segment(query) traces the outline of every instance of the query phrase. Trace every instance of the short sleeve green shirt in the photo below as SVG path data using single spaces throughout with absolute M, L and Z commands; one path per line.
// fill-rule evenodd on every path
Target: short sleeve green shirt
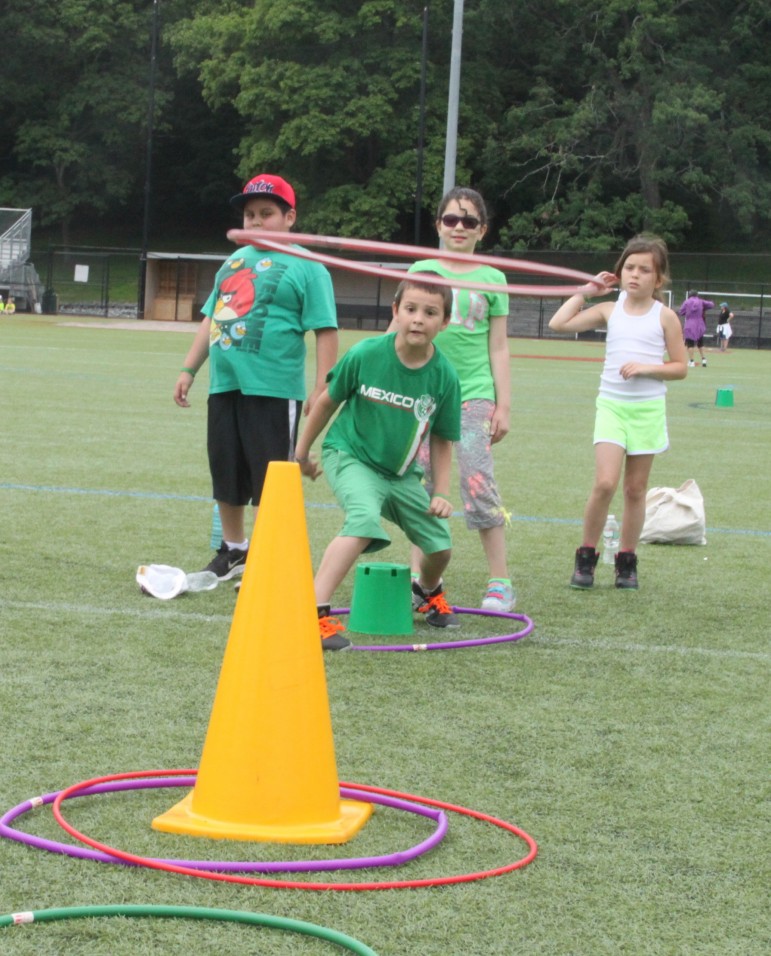
M 496 397 L 489 352 L 490 318 L 509 315 L 509 294 L 453 288 L 453 306 L 450 324 L 435 338 L 435 343 L 448 358 L 458 373 L 461 385 L 461 397 L 464 402 L 473 399 L 488 399 L 494 401 Z M 462 274 L 448 270 L 439 260 L 432 259 L 415 262 L 409 271 L 433 271 L 445 277 L 496 285 L 506 285 L 507 281 L 503 272 L 485 264 Z
M 268 252 L 247 245 L 231 255 L 217 273 L 214 288 L 202 310 L 211 320 L 209 352 L 210 364 L 210 393 L 238 390 L 244 394 L 300 400 L 306 397 L 305 364 L 306 351 L 305 334 L 312 330 L 337 327 L 336 312 L 332 283 L 328 272 L 322 265 L 282 252 Z
M 460 439 L 460 393 L 458 376 L 448 361 L 437 348 L 427 364 L 417 369 L 408 368 L 398 358 L 395 348 L 395 332 L 374 338 L 364 339 L 351 348 L 327 375 L 330 398 L 342 405 L 323 442 L 323 447 L 342 450 L 386 476 L 400 477 L 415 469 L 415 460 L 421 441 L 430 431 L 452 442 Z

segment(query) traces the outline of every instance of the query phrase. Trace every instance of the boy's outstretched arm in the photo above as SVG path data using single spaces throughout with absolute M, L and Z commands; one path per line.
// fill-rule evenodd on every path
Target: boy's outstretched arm
M 321 467 L 310 454 L 310 450 L 315 440 L 324 429 L 335 413 L 340 404 L 331 399 L 328 389 L 325 387 L 311 409 L 302 432 L 298 439 L 295 451 L 295 460 L 300 466 L 302 474 L 314 480 L 322 473 Z
M 429 447 L 432 477 L 434 486 L 433 493 L 429 506 L 428 512 L 440 518 L 448 518 L 452 515 L 453 507 L 448 498 L 451 476 L 452 450 L 452 442 L 431 432 L 429 440 Z

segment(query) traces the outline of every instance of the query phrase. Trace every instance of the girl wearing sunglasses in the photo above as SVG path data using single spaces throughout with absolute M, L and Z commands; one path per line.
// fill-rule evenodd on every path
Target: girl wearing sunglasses
M 507 294 L 453 288 L 453 309 L 449 325 L 436 336 L 436 344 L 456 368 L 461 384 L 461 440 L 455 444 L 466 523 L 469 530 L 478 530 L 488 566 L 488 579 L 481 605 L 483 610 L 510 611 L 515 607 L 516 595 L 508 570 L 505 536 L 507 516 L 494 476 L 492 446 L 504 438 L 510 428 L 510 377 L 507 329 L 509 303 Z M 455 187 L 444 196 L 439 206 L 435 223 L 442 247 L 453 252 L 472 253 L 487 231 L 488 219 L 485 203 L 479 192 L 469 188 Z M 432 271 L 444 276 L 505 286 L 507 280 L 502 272 L 492 267 L 441 259 L 441 253 L 439 258 L 415 262 L 409 271 Z M 427 487 L 432 487 L 427 448 L 422 447 L 420 460 L 425 470 Z M 412 551 L 413 575 L 419 566 L 419 552 Z

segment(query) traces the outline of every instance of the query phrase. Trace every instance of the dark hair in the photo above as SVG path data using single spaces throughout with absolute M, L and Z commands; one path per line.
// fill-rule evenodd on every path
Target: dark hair
M 450 202 L 454 200 L 460 204 L 464 201 L 472 203 L 476 208 L 481 225 L 486 226 L 488 223 L 488 214 L 485 202 L 480 193 L 473 189 L 466 187 L 454 187 L 443 196 L 438 208 L 436 217 L 437 221 L 441 218 Z
M 239 204 L 235 202 L 231 201 L 231 205 L 238 210 L 239 214 L 243 214 L 245 207 L 250 200 L 257 199 L 264 201 L 268 201 L 276 205 L 284 216 L 295 208 L 282 198 L 276 195 L 265 193 L 254 193 L 243 196 L 243 201 Z M 234 197 L 234 199 L 238 199 L 242 197 Z
M 406 291 L 411 288 L 421 289 L 429 293 L 441 296 L 443 304 L 443 313 L 445 317 L 450 316 L 452 312 L 453 297 L 451 287 L 446 285 L 436 283 L 431 281 L 430 277 L 439 275 L 431 271 L 422 272 L 408 273 L 398 286 L 394 298 L 394 303 L 398 308 Z
M 649 234 L 640 234 L 629 240 L 614 267 L 614 274 L 620 278 L 624 263 L 630 255 L 651 253 L 658 278 L 662 280 L 662 284 L 668 284 L 670 280 L 669 269 L 669 255 L 665 241 L 657 236 Z M 659 288 L 654 293 L 655 298 L 661 298 Z

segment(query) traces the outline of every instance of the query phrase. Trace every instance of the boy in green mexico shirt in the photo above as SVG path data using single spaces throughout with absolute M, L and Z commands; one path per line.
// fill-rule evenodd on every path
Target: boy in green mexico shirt
M 442 576 L 451 558 L 451 539 L 447 521 L 454 509 L 448 498 L 453 443 L 460 435 L 460 388 L 457 373 L 432 342 L 440 330 L 448 325 L 453 299 L 448 287 L 431 282 L 431 273 L 412 273 L 399 285 L 392 308 L 395 332 L 359 341 L 327 375 L 327 386 L 312 409 L 297 444 L 295 458 L 305 476 L 315 480 L 323 470 L 309 452 L 315 440 L 340 409 L 322 444 L 322 465 L 345 516 L 341 531 L 328 545 L 314 579 L 323 649 L 336 651 L 351 646 L 338 620 L 329 616 L 332 595 L 361 554 L 381 550 L 391 543 L 381 518 L 394 522 L 423 553 L 419 578 L 413 585 L 414 603 L 425 615 L 426 623 L 438 627 L 458 627 L 458 621 L 444 595 Z M 427 434 L 434 480 L 432 497 L 425 488 L 415 456 Z

